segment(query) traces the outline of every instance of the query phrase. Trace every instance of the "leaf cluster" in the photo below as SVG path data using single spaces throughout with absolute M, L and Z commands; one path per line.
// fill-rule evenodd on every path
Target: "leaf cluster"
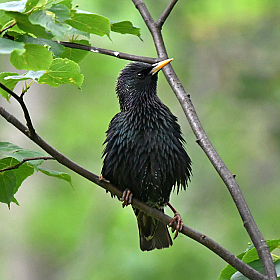
M 50 170 L 40 167 L 40 166 L 44 161 L 46 159 L 50 159 L 52 158 L 47 158 L 45 153 L 41 152 L 27 150 L 8 142 L 0 142 L 0 202 L 6 203 L 10 209 L 10 203 L 13 202 L 20 205 L 14 196 L 18 190 L 23 181 L 34 173 L 34 170 L 39 171 L 46 175 L 67 181 L 71 184 L 71 176 L 67 173 Z
M 264 274 L 264 270 L 263 268 L 256 249 L 252 244 L 246 251 L 236 256 L 240 259 L 256 270 L 263 274 Z M 246 277 L 230 265 L 227 265 L 225 269 L 223 269 L 218 280 L 244 280 L 249 279 Z M 275 239 L 273 240 L 267 240 L 267 244 L 269 248 L 270 252 L 278 248 L 279 250 L 280 246 L 280 239 Z M 278 277 L 280 276 L 280 257 L 273 254 L 274 258 L 273 260 L 277 274 L 277 278 Z
M 122 34 L 131 34 L 140 37 L 140 29 L 133 26 L 130 21 L 112 22 L 104 16 L 80 10 L 73 6 L 71 0 L 22 0 L 20 1 L 13 1 L 0 4 L 0 54 L 10 54 L 10 61 L 13 66 L 20 70 L 27 70 L 27 72 L 21 75 L 15 73 L 5 72 L 0 74 L 0 82 L 12 90 L 19 81 L 31 80 L 31 84 L 35 82 L 42 84 L 47 84 L 53 87 L 57 87 L 61 84 L 73 84 L 81 88 L 84 78 L 78 65 L 86 56 L 89 53 L 83 50 L 66 48 L 58 43 L 64 40 L 90 46 L 89 40 L 91 35 L 106 36 L 110 39 L 110 32 L 116 32 Z M 1 95 L 9 101 L 9 97 L 5 91 L 0 90 Z

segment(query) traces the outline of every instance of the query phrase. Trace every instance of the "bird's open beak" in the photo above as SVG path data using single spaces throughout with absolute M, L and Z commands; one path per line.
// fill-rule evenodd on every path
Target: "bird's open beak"
M 162 68 L 173 60 L 173 58 L 169 59 L 167 59 L 154 64 L 153 63 L 153 67 L 149 74 L 153 75 L 155 74 L 162 69 Z

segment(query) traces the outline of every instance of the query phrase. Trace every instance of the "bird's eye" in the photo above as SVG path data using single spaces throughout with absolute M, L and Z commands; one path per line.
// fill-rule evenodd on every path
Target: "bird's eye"
M 138 78 L 139 78 L 143 79 L 144 77 L 144 73 L 142 72 L 138 72 L 137 74 Z

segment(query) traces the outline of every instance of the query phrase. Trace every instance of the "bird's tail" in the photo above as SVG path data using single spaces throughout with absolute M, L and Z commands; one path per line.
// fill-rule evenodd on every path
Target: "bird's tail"
M 172 245 L 172 240 L 168 231 L 167 226 L 148 215 L 142 212 L 137 209 L 134 209 L 135 214 L 137 218 L 139 233 L 140 243 L 140 247 L 142 251 L 148 251 L 152 250 L 156 248 L 159 249 L 166 248 Z

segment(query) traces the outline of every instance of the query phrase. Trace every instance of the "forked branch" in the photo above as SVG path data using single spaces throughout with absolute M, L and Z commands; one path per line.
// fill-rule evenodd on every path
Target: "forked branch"
M 187 94 L 175 72 L 170 63 L 163 70 L 166 78 L 179 101 L 189 122 L 192 129 L 198 140 L 197 142 L 201 147 L 207 156 L 226 185 L 235 203 L 241 217 L 244 225 L 252 241 L 255 246 L 267 277 L 272 280 L 277 279 L 276 272 L 270 252 L 265 240 L 258 228 L 239 186 L 234 177 L 230 172 L 216 151 L 204 130 L 197 115 L 189 94 Z M 138 10 L 151 33 L 159 57 L 163 59 L 169 58 L 168 57 L 161 32 L 162 21 L 160 26 L 154 21 L 143 0 L 132 0 Z M 176 3 L 175 1 L 171 1 L 172 4 Z M 174 5 L 169 5 L 172 9 Z

